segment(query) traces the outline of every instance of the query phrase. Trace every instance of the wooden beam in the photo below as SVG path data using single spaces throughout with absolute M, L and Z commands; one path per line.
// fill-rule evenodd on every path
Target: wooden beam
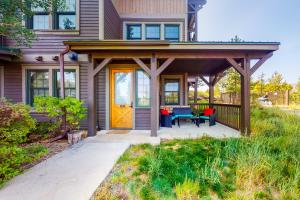
M 112 58 L 105 58 L 93 71 L 93 76 L 96 76 L 97 74 L 98 73 L 109 63 L 111 62 Z
M 154 54 L 153 56 L 152 54 L 151 63 L 151 136 L 153 137 L 157 137 L 158 121 L 158 98 L 157 93 L 158 89 L 157 72 L 157 59 Z
M 206 83 L 205 84 L 209 86 L 209 81 L 206 80 L 203 76 L 199 76 L 202 81 Z
M 95 88 L 95 84 L 94 65 L 94 60 L 92 60 L 92 61 L 88 67 L 88 136 L 95 136 L 96 134 L 96 111 Z
M 199 80 L 197 76 L 195 79 L 194 94 L 194 102 L 196 105 L 198 98 L 198 82 Z
M 173 56 L 172 58 L 168 58 L 159 68 L 156 73 L 156 76 L 158 76 L 172 63 L 175 59 Z
M 215 78 L 214 76 L 209 76 L 209 104 L 213 104 L 214 102 L 214 87 L 213 82 Z
M 241 75 L 245 75 L 245 72 L 243 68 L 242 70 L 242 68 L 233 58 L 227 57 L 226 60 L 231 64 L 233 68 L 237 70 Z
M 243 63 L 245 71 L 245 75 L 242 75 L 241 78 L 241 107 L 241 133 L 247 136 L 249 136 L 251 131 L 250 128 L 250 75 L 251 77 L 250 68 L 250 60 L 249 58 L 245 58 Z
M 260 66 L 264 64 L 267 60 L 273 56 L 273 53 L 273 52 L 266 55 L 261 59 L 250 69 L 251 74 L 252 76 L 254 72 L 255 74 L 255 70 L 256 72 Z
M 146 73 L 151 76 L 151 71 L 145 63 L 144 65 L 144 63 L 141 59 L 137 58 L 133 58 L 133 59 Z

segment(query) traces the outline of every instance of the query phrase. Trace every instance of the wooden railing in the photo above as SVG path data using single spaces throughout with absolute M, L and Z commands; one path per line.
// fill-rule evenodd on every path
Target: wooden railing
M 206 103 L 208 104 L 190 104 L 191 108 L 197 113 L 197 112 L 201 112 L 206 108 L 207 108 L 211 107 L 216 109 L 216 121 L 220 123 L 235 129 L 240 130 L 241 128 L 241 107 L 240 105 L 222 104 L 210 104 Z

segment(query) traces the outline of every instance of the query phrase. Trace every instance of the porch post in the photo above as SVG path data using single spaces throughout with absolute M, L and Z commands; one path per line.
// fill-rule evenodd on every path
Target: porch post
M 151 58 L 151 136 L 153 137 L 157 137 L 158 121 L 158 99 L 157 92 L 158 86 L 157 77 L 157 59 L 154 54 L 153 54 Z
M 198 83 L 199 79 L 197 76 L 195 79 L 194 94 L 194 102 L 196 105 L 198 98 Z
M 95 95 L 95 86 L 94 67 L 94 60 L 92 60 L 88 67 L 88 135 L 89 137 L 97 135 L 96 134 L 96 114 Z
M 214 78 L 211 74 L 209 77 L 209 101 L 210 107 L 214 102 L 214 82 L 213 84 L 214 80 Z
M 244 60 L 243 65 L 245 74 L 241 74 L 241 109 L 241 132 L 247 136 L 249 136 L 251 131 L 250 128 L 250 78 L 251 74 L 250 69 L 250 59 L 246 57 Z

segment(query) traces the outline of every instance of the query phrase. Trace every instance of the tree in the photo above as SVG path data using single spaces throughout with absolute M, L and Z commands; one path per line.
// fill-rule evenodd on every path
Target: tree
M 245 41 L 240 38 L 238 38 L 240 37 L 236 35 L 234 38 L 231 38 L 231 42 L 240 43 L 238 42 L 243 42 Z
M 297 84 L 296 84 L 294 92 L 291 94 L 291 101 L 295 104 L 300 105 L 300 79 L 299 77 Z
M 50 13 L 58 8 L 63 9 L 65 6 L 65 0 L 0 0 L 0 35 L 6 36 L 8 38 L 16 41 L 16 45 L 19 46 L 23 45 L 28 46 L 32 45 L 32 41 L 36 39 L 36 37 L 33 31 L 27 28 L 23 22 L 29 17 L 33 16 L 32 9 L 37 8 L 41 8 L 45 11 Z
M 275 72 L 269 80 L 265 87 L 266 88 L 266 92 L 271 92 L 271 93 L 284 91 L 291 90 L 292 88 L 292 86 L 285 81 L 284 80 L 282 74 Z

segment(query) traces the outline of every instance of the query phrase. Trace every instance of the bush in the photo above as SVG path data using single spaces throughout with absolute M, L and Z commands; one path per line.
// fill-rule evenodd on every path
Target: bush
M 27 106 L 23 104 L 13 104 L 8 102 L 8 101 L 1 99 L 0 102 L 0 145 L 9 145 L 20 144 L 26 140 L 26 136 L 35 128 L 36 122 L 30 115 L 30 108 Z
M 87 108 L 84 107 L 84 102 L 79 100 L 75 98 L 69 97 L 62 99 L 56 97 L 52 97 L 48 96 L 50 97 L 35 97 L 34 104 L 35 109 L 39 112 L 47 113 L 49 118 L 55 118 L 57 123 L 57 128 L 61 127 L 63 120 L 64 115 L 66 118 L 67 124 L 67 129 L 70 130 L 78 129 L 79 127 L 80 121 L 86 118 Z

